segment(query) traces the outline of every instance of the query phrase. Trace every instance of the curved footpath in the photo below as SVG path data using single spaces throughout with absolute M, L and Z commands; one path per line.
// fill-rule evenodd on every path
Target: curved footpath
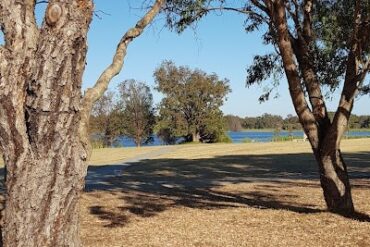
M 93 167 L 89 166 L 87 175 L 85 179 L 86 182 L 85 187 L 85 191 L 97 190 L 102 189 L 105 185 L 107 178 L 111 177 L 115 177 L 121 175 L 124 169 L 129 166 L 134 165 L 142 160 L 152 159 L 159 156 L 172 152 L 179 147 L 174 145 L 172 146 L 165 146 L 159 149 L 150 151 L 146 153 L 138 155 L 134 157 L 123 160 L 122 163 L 114 164 L 108 164 L 100 166 L 95 166 Z

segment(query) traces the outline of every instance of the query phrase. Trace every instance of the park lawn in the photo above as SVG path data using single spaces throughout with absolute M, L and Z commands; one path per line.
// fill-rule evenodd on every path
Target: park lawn
M 109 164 L 115 164 L 120 163 L 123 161 L 131 159 L 142 155 L 151 152 L 161 149 L 161 147 L 159 146 L 154 146 L 152 147 L 142 147 L 138 148 L 134 147 L 118 148 L 105 148 L 95 149 L 93 150 L 91 158 L 89 162 L 89 165 L 93 166 L 97 166 Z
M 83 246 L 239 246 L 370 246 L 370 216 L 370 183 L 368 179 L 370 172 L 370 139 L 344 140 L 342 146 L 352 179 L 354 202 L 359 214 L 351 218 L 340 216 L 326 212 L 321 190 L 319 184 L 316 166 L 308 142 L 185 145 L 177 147 L 169 152 L 163 152 L 138 162 L 130 162 L 136 149 L 94 150 L 92 162 L 101 166 L 90 166 L 90 172 L 98 174 L 103 163 L 111 164 L 120 159 L 134 165 L 125 168 L 121 174 L 99 178 L 100 183 L 104 180 L 106 187 L 86 192 L 82 195 L 80 219 Z M 156 153 L 151 149 L 141 148 L 137 156 L 145 157 L 145 153 Z M 169 147 L 159 147 L 165 149 Z

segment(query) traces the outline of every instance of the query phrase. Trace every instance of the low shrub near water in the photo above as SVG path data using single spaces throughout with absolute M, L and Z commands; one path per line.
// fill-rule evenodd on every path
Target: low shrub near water
M 354 136 L 344 135 L 343 138 L 346 139 L 357 139 L 366 138 L 370 138 L 370 136 Z
M 101 140 L 91 140 L 90 142 L 93 149 L 105 148 L 103 147 L 105 147 L 103 141 Z
M 219 136 L 218 137 L 216 141 L 216 142 L 221 143 L 231 143 L 233 142 L 230 136 L 224 133 L 225 134 L 223 134 Z
M 249 138 L 244 138 L 242 141 L 242 143 L 252 143 L 255 141 L 253 139 Z
M 275 136 L 272 138 L 272 142 L 280 142 L 289 141 L 298 140 L 302 139 L 302 136 Z

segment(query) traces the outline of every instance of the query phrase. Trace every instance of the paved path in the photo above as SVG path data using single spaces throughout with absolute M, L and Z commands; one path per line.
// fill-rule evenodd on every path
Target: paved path
M 96 189 L 101 189 L 99 188 L 104 187 L 104 183 L 106 182 L 108 177 L 114 177 L 118 176 L 122 174 L 123 170 L 129 166 L 134 165 L 134 163 L 139 162 L 142 160 L 152 159 L 159 156 L 172 152 L 178 148 L 177 146 L 163 146 L 162 148 L 145 153 L 125 160 L 121 163 L 113 164 L 107 164 L 99 166 L 89 166 L 87 175 L 85 179 L 86 183 L 85 190 L 88 191 Z

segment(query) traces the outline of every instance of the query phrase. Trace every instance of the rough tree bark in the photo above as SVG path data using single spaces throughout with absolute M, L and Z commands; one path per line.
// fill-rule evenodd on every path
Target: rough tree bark
M 43 24 L 40 28 L 36 25 L 34 11 L 36 1 L 32 0 L 15 1 L 11 0 L 1 0 L 0 5 L 0 24 L 4 33 L 5 44 L 0 47 L 0 142 L 6 169 L 5 187 L 6 185 L 5 208 L 2 213 L 3 218 L 2 233 L 3 246 L 79 246 L 78 199 L 83 189 L 90 149 L 87 134 L 87 127 L 92 105 L 105 91 L 110 80 L 121 71 L 128 44 L 143 32 L 144 28 L 150 23 L 159 11 L 164 1 L 158 0 L 139 23 L 124 35 L 118 46 L 112 65 L 103 73 L 94 88 L 88 90 L 85 96 L 81 96 L 81 85 L 86 59 L 86 38 L 93 11 L 93 4 L 91 0 L 49 0 Z

